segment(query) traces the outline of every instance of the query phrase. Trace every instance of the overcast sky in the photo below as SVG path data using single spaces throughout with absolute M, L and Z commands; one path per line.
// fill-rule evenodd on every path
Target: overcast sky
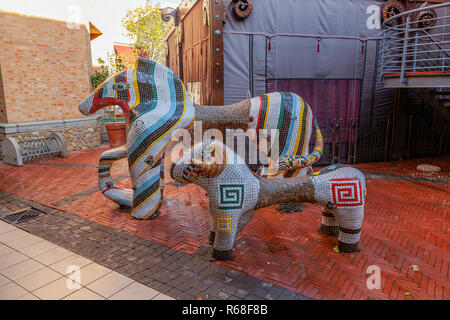
M 97 58 L 101 57 L 106 60 L 107 51 L 112 52 L 114 42 L 128 43 L 131 41 L 124 36 L 125 31 L 120 20 L 125 16 L 127 9 L 132 9 L 144 5 L 147 0 L 45 0 L 0 0 L 0 9 L 3 10 L 49 18 L 68 21 L 78 21 L 81 23 L 91 22 L 104 34 L 91 42 L 92 55 L 93 65 L 97 64 Z M 161 7 L 177 7 L 181 0 L 150 0 L 151 4 L 160 3 Z

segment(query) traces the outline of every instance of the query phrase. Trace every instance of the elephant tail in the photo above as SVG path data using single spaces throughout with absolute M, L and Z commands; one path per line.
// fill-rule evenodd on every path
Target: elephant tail
M 300 169 L 311 166 L 319 160 L 322 155 L 323 151 L 324 143 L 322 134 L 319 127 L 316 119 L 314 117 L 313 124 L 313 128 L 315 132 L 315 145 L 313 150 L 311 153 L 304 155 L 296 155 L 280 157 L 279 162 L 279 170 L 290 170 L 288 171 L 294 170 L 298 171 Z

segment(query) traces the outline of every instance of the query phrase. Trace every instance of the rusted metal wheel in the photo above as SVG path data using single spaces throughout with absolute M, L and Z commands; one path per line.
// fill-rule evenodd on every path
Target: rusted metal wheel
M 406 10 L 405 6 L 399 1 L 397 0 L 391 0 L 389 1 L 383 5 L 381 12 L 382 12 L 382 17 L 383 21 L 384 21 L 392 17 L 401 13 L 405 12 Z M 402 24 L 406 22 L 405 16 L 401 16 L 403 17 L 400 17 L 396 20 L 394 19 L 388 22 L 387 25 L 391 26 L 395 24 L 395 22 Z
M 417 15 L 415 20 L 416 20 L 418 24 L 418 28 L 421 28 L 426 29 L 432 27 L 436 24 L 437 20 L 436 21 L 437 15 L 437 14 L 435 10 L 432 9 L 428 10 L 420 11 Z
M 241 18 L 245 18 L 249 16 L 252 10 L 252 0 L 239 0 L 235 3 L 234 8 L 234 10 L 235 14 Z

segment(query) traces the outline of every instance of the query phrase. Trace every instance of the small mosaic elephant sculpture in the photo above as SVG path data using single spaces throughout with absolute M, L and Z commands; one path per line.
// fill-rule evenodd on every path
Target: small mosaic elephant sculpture
M 323 148 L 323 139 L 317 123 L 308 104 L 300 97 L 293 93 L 276 92 L 244 100 L 236 104 L 224 106 L 202 106 L 193 104 L 181 79 L 170 69 L 149 59 L 139 58 L 134 69 L 124 70 L 110 77 L 90 95 L 79 104 L 79 111 L 86 115 L 93 114 L 103 107 L 117 105 L 122 108 L 129 128 L 127 136 L 127 145 L 107 151 L 101 155 L 99 163 L 98 180 L 100 190 L 106 197 L 122 206 L 131 207 L 131 216 L 138 219 L 152 219 L 156 217 L 162 200 L 164 152 L 175 130 L 189 127 L 194 120 L 202 122 L 204 128 L 228 128 L 233 129 L 275 130 L 279 131 L 279 156 L 296 155 L 300 163 L 297 170 L 287 173 L 291 176 L 298 175 L 302 167 L 310 166 L 320 158 Z M 124 189 L 114 183 L 110 173 L 111 167 L 116 160 L 127 158 L 133 186 L 133 190 Z M 312 152 L 307 151 L 312 132 L 316 135 L 316 143 Z
M 242 214 L 252 210 L 276 204 L 290 202 L 301 202 L 316 203 L 323 206 L 323 213 L 321 225 L 321 233 L 332 236 L 338 236 L 338 245 L 340 252 L 357 252 L 364 212 L 366 187 L 364 175 L 357 169 L 344 165 L 335 165 L 327 167 L 311 175 L 284 179 L 270 179 L 254 175 L 243 160 L 229 148 L 216 140 L 205 140 L 195 146 L 181 158 L 174 162 L 171 167 L 170 172 L 173 179 L 182 183 L 194 183 L 205 189 L 208 195 L 210 210 L 213 220 L 213 228 L 210 236 L 214 239 L 213 246 L 213 258 L 220 260 L 232 259 L 232 249 L 234 244 L 238 222 Z M 292 159 L 280 158 L 280 164 L 292 163 Z

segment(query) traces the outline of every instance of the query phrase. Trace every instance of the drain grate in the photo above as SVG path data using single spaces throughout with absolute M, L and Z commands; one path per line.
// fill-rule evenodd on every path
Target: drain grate
M 17 224 L 31 220 L 38 217 L 40 215 L 44 213 L 33 209 L 28 209 L 26 210 L 7 215 L 1 219 L 13 224 Z

